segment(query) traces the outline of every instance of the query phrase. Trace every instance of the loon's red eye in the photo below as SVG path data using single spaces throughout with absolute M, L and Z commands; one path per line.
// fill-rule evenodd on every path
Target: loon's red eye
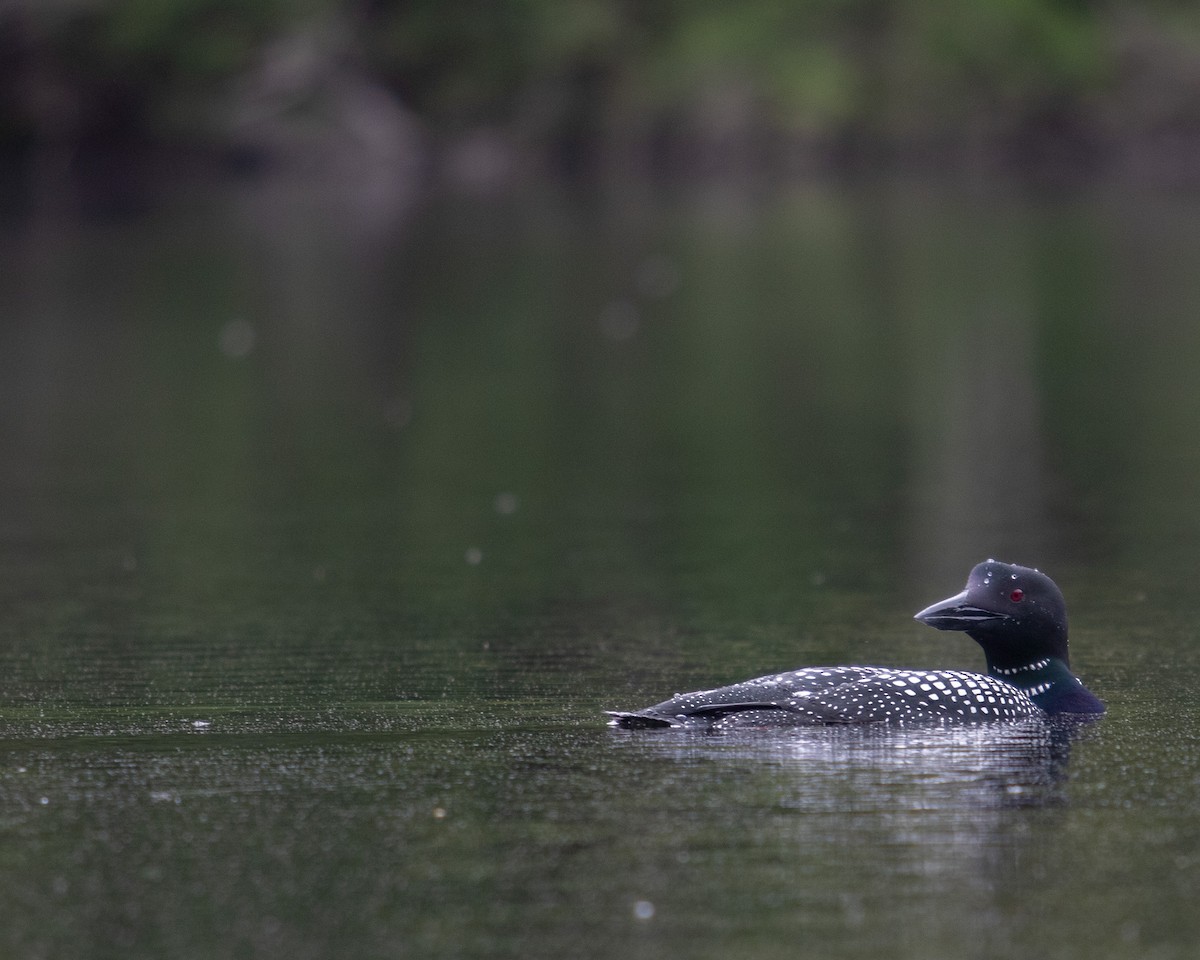
M 1024 591 L 1018 588 L 1013 590 L 1010 595 L 1010 600 L 1015 603 L 1021 601 L 1024 596 Z

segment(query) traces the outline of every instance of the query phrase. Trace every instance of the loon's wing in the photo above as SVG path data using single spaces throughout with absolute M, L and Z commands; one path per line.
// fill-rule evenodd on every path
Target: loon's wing
M 827 699 L 829 692 L 890 672 L 885 668 L 863 667 L 818 667 L 765 676 L 729 686 L 677 695 L 666 701 L 638 711 L 607 711 L 611 725 L 625 728 L 710 727 L 727 718 L 736 718 L 748 725 L 802 725 L 852 722 L 838 704 Z
M 706 726 L 732 715 L 756 712 L 768 715 L 772 712 L 779 714 L 804 714 L 803 708 L 788 703 L 768 702 L 742 702 L 738 703 L 714 703 L 695 706 L 673 716 L 664 715 L 653 708 L 637 712 L 606 711 L 612 725 L 629 729 L 664 727 L 680 727 L 689 725 L 689 721 Z M 784 720 L 781 716 L 779 722 L 788 723 L 805 722 L 799 719 Z

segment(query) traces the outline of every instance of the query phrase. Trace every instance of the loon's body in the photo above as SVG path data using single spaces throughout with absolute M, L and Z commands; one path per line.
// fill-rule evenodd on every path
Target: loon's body
M 920 611 L 915 618 L 938 629 L 963 631 L 981 644 L 987 660 L 988 674 L 949 670 L 929 671 L 866 666 L 811 667 L 762 677 L 720 688 L 676 695 L 664 702 L 633 712 L 608 712 L 611 725 L 628 728 L 678 728 L 723 729 L 740 726 L 939 722 L 966 723 L 1046 717 L 1057 714 L 1102 714 L 1106 708 L 1069 670 L 1065 601 L 1053 580 L 1036 570 L 989 560 L 973 568 L 965 591 Z

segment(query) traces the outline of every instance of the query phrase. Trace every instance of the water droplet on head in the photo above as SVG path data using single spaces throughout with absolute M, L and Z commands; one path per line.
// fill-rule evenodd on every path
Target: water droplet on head
M 636 919 L 643 920 L 650 920 L 655 914 L 655 907 L 652 902 L 644 900 L 638 900 L 633 906 L 633 912 Z

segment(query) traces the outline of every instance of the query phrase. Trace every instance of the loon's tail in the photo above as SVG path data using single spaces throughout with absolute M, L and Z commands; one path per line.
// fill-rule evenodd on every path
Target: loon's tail
M 609 718 L 609 725 L 625 729 L 668 728 L 677 725 L 664 718 L 637 712 L 604 711 Z

